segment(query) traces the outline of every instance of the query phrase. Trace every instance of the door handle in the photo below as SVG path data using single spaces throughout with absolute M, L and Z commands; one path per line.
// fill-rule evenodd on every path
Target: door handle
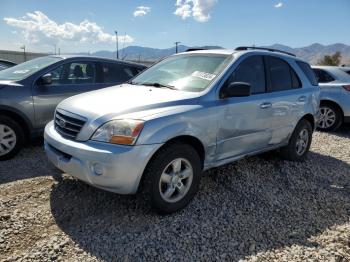
M 306 102 L 306 96 L 302 96 L 298 98 L 298 102 Z
M 261 109 L 266 109 L 272 107 L 272 103 L 268 102 L 267 102 L 260 104 L 260 106 Z

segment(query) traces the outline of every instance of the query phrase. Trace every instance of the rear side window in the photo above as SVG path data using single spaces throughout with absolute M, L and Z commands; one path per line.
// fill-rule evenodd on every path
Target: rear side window
M 349 70 L 347 71 L 345 72 L 350 75 L 350 70 Z
M 98 82 L 109 83 L 122 83 L 127 81 L 132 78 L 139 73 L 139 69 L 132 66 L 122 64 L 106 63 L 102 63 L 100 64 Z
M 235 71 L 233 72 L 228 81 L 228 83 L 233 82 L 245 82 L 251 84 L 251 93 L 254 94 L 264 93 L 266 91 L 265 82 L 265 75 L 263 58 L 260 56 L 251 56 L 241 62 Z
M 324 70 L 315 68 L 316 69 L 313 69 L 314 72 L 319 83 L 327 83 L 331 82 L 335 80 L 329 73 Z
M 301 82 L 299 78 L 295 72 L 288 63 L 281 59 L 275 57 L 267 56 L 266 55 L 267 72 L 269 73 L 270 77 L 270 87 L 271 91 L 281 91 L 288 90 L 301 87 Z
M 313 86 L 317 86 L 318 84 L 317 79 L 314 72 L 309 64 L 301 61 L 296 61 L 296 62 L 300 68 L 306 76 L 310 82 Z

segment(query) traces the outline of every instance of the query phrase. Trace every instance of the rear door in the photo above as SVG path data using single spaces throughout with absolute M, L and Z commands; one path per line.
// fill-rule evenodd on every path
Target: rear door
M 97 77 L 96 63 L 89 61 L 76 61 L 61 65 L 45 74 L 50 73 L 52 76 L 52 84 L 48 85 L 42 85 L 40 82 L 40 78 L 33 84 L 33 98 L 34 102 L 35 118 L 37 125 L 42 127 L 51 120 L 53 119 L 54 112 L 57 104 L 66 98 L 80 93 L 95 90 L 104 86 L 96 81 Z
M 306 89 L 302 89 L 302 84 L 298 76 L 295 71 L 288 62 L 278 57 L 272 56 L 264 56 L 266 67 L 268 83 L 269 100 L 271 104 L 271 108 L 273 113 L 272 121 L 270 123 L 273 130 L 272 137 L 268 145 L 272 145 L 286 142 L 289 136 L 294 129 L 295 124 L 303 114 L 303 110 L 305 105 L 309 99 L 309 95 Z

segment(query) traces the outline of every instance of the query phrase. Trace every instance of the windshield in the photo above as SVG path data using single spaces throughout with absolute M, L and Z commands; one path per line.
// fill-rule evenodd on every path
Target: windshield
M 0 72 L 0 80 L 12 80 L 14 81 L 21 80 L 34 73 L 42 69 L 47 66 L 52 64 L 62 59 L 58 57 L 54 57 L 46 56 L 48 57 L 43 57 L 31 60 L 20 64 L 1 71 Z
M 185 91 L 198 92 L 202 91 L 208 87 L 210 83 L 214 80 L 216 76 L 220 74 L 230 61 L 232 57 L 228 55 L 208 54 L 187 54 L 185 55 L 179 55 L 170 57 L 158 63 L 142 73 L 132 80 L 131 84 L 150 85 L 157 87 L 172 87 L 176 89 Z

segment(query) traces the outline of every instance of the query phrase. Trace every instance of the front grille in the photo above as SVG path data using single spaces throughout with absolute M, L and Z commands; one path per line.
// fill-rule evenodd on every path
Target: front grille
M 57 110 L 55 114 L 55 120 L 54 124 L 56 131 L 62 135 L 63 137 L 74 140 L 76 138 L 86 121 L 78 118 L 71 115 L 67 115 L 66 113 Z

